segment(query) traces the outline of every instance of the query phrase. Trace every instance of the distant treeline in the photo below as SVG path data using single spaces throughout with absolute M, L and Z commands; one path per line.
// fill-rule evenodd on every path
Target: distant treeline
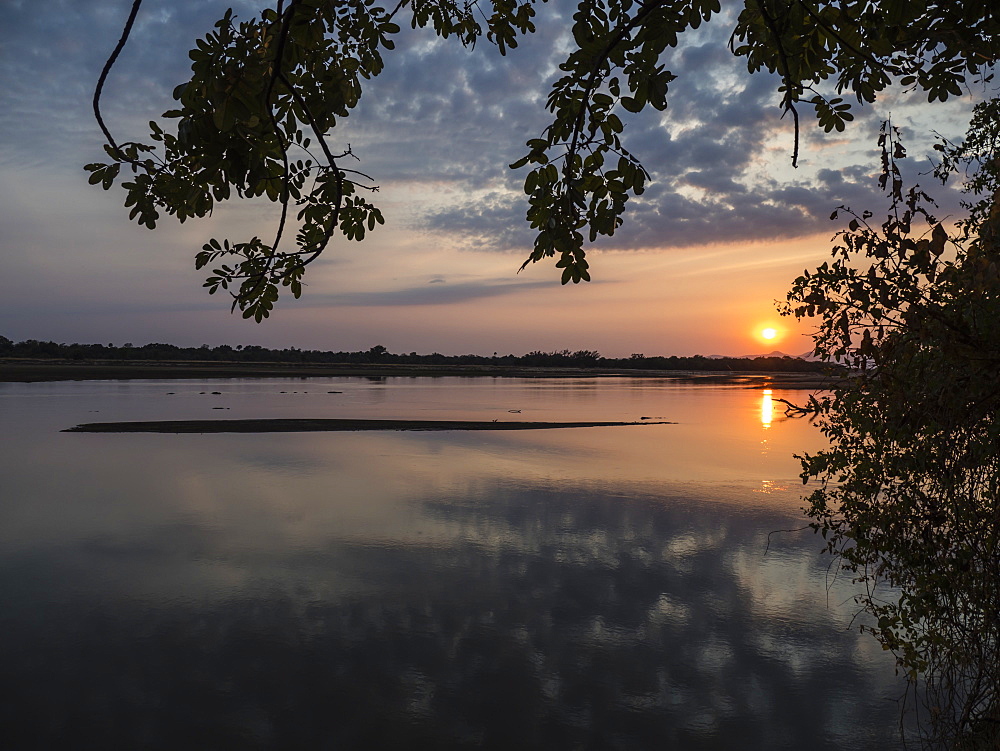
M 449 356 L 438 353 L 426 354 L 393 354 L 381 345 L 356 352 L 307 350 L 294 348 L 270 349 L 256 345 L 181 347 L 169 344 L 155 343 L 138 346 L 128 343 L 118 346 L 111 344 L 61 344 L 49 341 L 26 340 L 16 343 L 0 335 L 0 357 L 41 359 L 147 361 L 170 361 L 329 364 L 467 365 L 532 367 L 718 371 L 821 372 L 829 369 L 828 365 L 792 357 L 714 358 L 697 355 L 689 357 L 632 355 L 626 358 L 605 358 L 595 351 L 583 350 L 572 352 L 568 350 L 549 352 L 534 351 L 521 356 L 492 354 L 494 356 L 468 355 Z

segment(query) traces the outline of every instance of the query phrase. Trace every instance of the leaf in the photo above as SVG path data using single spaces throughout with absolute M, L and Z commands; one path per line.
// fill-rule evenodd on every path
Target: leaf
M 643 105 L 640 101 L 633 97 L 622 97 L 620 100 L 621 105 L 628 111 L 634 113 L 638 113 L 643 109 Z

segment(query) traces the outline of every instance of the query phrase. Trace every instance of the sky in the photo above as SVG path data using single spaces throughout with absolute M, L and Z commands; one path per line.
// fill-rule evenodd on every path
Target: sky
M 102 160 L 102 138 L 90 108 L 94 85 L 128 14 L 129 0 L 0 0 L 4 20 L 0 41 L 0 334 L 16 341 L 254 345 L 354 351 L 381 344 L 393 353 L 520 354 L 536 350 L 595 350 L 604 355 L 744 355 L 778 350 L 795 355 L 811 350 L 810 325 L 778 316 L 775 309 L 796 276 L 828 259 L 833 233 L 844 227 L 829 216 L 841 204 L 880 211 L 886 201 L 878 194 L 876 138 L 879 125 L 889 115 L 907 139 L 912 174 L 928 171 L 934 132 L 960 139 L 980 90 L 943 104 L 928 105 L 923 95 L 892 91 L 861 111 L 845 133 L 824 134 L 804 107 L 799 169 L 791 168 L 792 130 L 780 111 L 777 79 L 764 73 L 752 74 L 726 48 L 733 21 L 728 11 L 685 39 L 663 60 L 675 76 L 665 113 L 647 112 L 627 118 L 624 140 L 654 177 L 640 200 L 631 202 L 622 229 L 588 249 L 593 283 L 562 286 L 551 260 L 517 271 L 532 246 L 522 188 L 525 172 L 507 169 L 546 125 L 544 101 L 566 47 L 572 3 L 556 0 L 539 7 L 538 32 L 504 57 L 484 42 L 471 49 L 405 27 L 380 76 L 368 83 L 359 108 L 332 133 L 331 142 L 350 146 L 380 187 L 376 200 L 387 222 L 360 243 L 337 239 L 309 270 L 302 299 L 282 298 L 271 317 L 258 325 L 231 313 L 228 297 L 207 295 L 193 256 L 211 237 L 269 237 L 278 212 L 267 202 L 229 202 L 205 219 L 180 224 L 166 216 L 154 232 L 129 222 L 122 191 L 89 186 L 83 164 Z M 229 6 L 246 19 L 266 6 L 251 0 L 145 0 L 131 39 L 106 85 L 102 110 L 118 140 L 144 140 L 147 122 L 172 107 L 171 90 L 189 77 L 187 52 Z M 948 214 L 957 210 L 956 196 L 920 177 Z M 779 332 L 771 342 L 758 336 L 768 326 Z

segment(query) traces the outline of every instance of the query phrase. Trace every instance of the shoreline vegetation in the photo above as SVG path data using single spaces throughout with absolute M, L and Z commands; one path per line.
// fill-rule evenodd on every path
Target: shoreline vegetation
M 601 421 L 572 422 L 486 421 L 373 419 L 278 419 L 151 421 L 88 423 L 66 429 L 60 432 L 113 433 L 236 433 L 319 432 L 373 431 L 500 431 L 676 424 L 668 421 L 615 422 Z
M 540 378 L 608 377 L 665 378 L 689 382 L 766 387 L 821 389 L 830 387 L 843 373 L 823 363 L 777 353 L 758 357 L 652 356 L 636 353 L 626 358 L 607 358 L 594 351 L 531 352 L 524 355 L 481 355 L 393 354 L 380 344 L 363 351 L 339 352 L 290 348 L 278 350 L 251 345 L 184 348 L 166 344 L 131 345 L 67 344 L 29 340 L 16 343 L 0 335 L 0 382 L 27 382 L 81 380 L 285 378 L 372 377 L 440 377 L 444 376 Z
M 265 378 L 324 378 L 350 376 L 374 378 L 397 377 L 477 377 L 550 378 L 608 377 L 659 378 L 700 384 L 741 385 L 751 388 L 781 388 L 826 389 L 832 386 L 838 376 L 816 372 L 758 371 L 748 370 L 688 370 L 561 367 L 497 366 L 453 364 L 423 365 L 364 363 L 316 364 L 238 362 L 45 360 L 0 358 L 0 382 L 34 382 L 108 380 L 183 380 Z

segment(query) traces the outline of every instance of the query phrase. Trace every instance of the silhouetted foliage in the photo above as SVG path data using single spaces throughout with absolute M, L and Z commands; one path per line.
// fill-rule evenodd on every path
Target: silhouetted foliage
M 306 266 L 320 256 L 336 234 L 359 241 L 384 221 L 380 210 L 365 197 L 378 189 L 374 178 L 347 166 L 358 157 L 335 141 L 336 128 L 360 102 L 363 83 L 379 75 L 402 22 L 470 46 L 485 39 L 504 54 L 535 28 L 537 0 L 494 0 L 483 5 L 455 0 L 401 0 L 390 10 L 369 2 L 278 0 L 254 18 L 239 22 L 230 8 L 191 52 L 192 78 L 172 91 L 178 107 L 162 114 L 175 128 L 150 121 L 150 143 L 116 142 L 100 114 L 100 97 L 106 78 L 127 40 L 142 1 L 135 0 L 123 34 L 101 75 L 94 98 L 94 111 L 107 140 L 109 162 L 87 164 L 91 182 L 108 189 L 122 178 L 130 218 L 152 230 L 164 212 L 182 221 L 208 215 L 217 203 L 233 197 L 265 197 L 281 207 L 273 239 L 210 239 L 196 255 L 196 267 L 209 269 L 208 292 L 228 291 L 246 319 L 268 317 L 283 286 L 298 298 Z M 539 136 L 526 141 L 527 154 L 511 167 L 531 167 L 524 180 L 528 223 L 537 234 L 525 264 L 556 256 L 562 283 L 590 280 L 585 246 L 619 229 L 629 199 L 642 194 L 650 175 L 624 143 L 622 114 L 666 110 L 668 86 L 676 78 L 664 64 L 683 38 L 721 13 L 720 0 L 577 0 L 566 58 L 545 102 L 552 120 Z M 729 41 L 731 52 L 746 59 L 749 72 L 764 70 L 780 75 L 780 105 L 794 122 L 793 165 L 798 160 L 799 106 L 813 108 L 821 129 L 842 131 L 853 116 L 843 94 L 868 103 L 894 81 L 925 92 L 931 102 L 960 94 L 968 78 L 986 77 L 1000 50 L 1000 22 L 990 2 L 939 3 L 928 0 L 745 0 Z M 297 221 L 294 250 L 283 246 L 287 229 Z
M 884 126 L 879 140 L 883 162 L 881 185 L 891 199 L 885 222 L 872 225 L 872 213 L 840 208 L 851 217 L 828 263 L 796 280 L 786 313 L 819 318 L 815 354 L 860 371 L 811 405 L 832 448 L 803 458 L 803 479 L 817 478 L 821 486 L 810 495 L 808 513 L 843 567 L 869 588 L 859 602 L 876 618 L 871 632 L 891 651 L 924 697 L 927 743 L 950 748 L 1000 748 L 1000 203 L 1000 153 L 1000 100 L 979 104 L 966 143 L 941 145 L 944 158 L 936 174 L 944 179 L 969 169 L 967 214 L 954 236 L 930 213 L 934 206 L 919 186 L 905 191 L 897 163 L 907 155 L 895 128 Z
M 323 364 L 467 365 L 585 369 L 610 369 L 664 371 L 777 372 L 827 373 L 831 366 L 821 362 L 789 357 L 724 358 L 661 356 L 618 358 L 605 358 L 595 351 L 583 350 L 572 352 L 568 350 L 549 352 L 534 351 L 524 355 L 484 356 L 471 354 L 448 356 L 436 352 L 429 354 L 394 354 L 381 344 L 367 350 L 343 351 L 302 350 L 297 348 L 271 349 L 256 345 L 181 347 L 157 342 L 136 347 L 130 343 L 120 347 L 110 344 L 60 344 L 49 341 L 26 340 L 18 343 L 0 337 L 0 357 L 40 359 L 176 362 Z

